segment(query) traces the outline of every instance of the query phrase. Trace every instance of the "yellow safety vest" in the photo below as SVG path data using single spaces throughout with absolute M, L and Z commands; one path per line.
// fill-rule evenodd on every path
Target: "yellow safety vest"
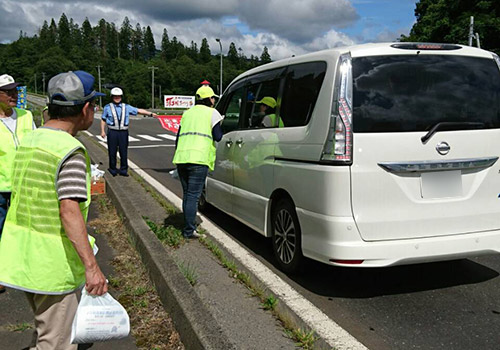
M 80 149 L 84 152 L 87 164 L 87 201 L 80 204 L 80 209 L 85 220 L 90 202 L 90 159 L 83 145 L 68 133 L 58 130 L 41 128 L 25 136 L 18 149 L 13 166 L 13 175 L 11 205 L 7 215 L 0 245 L 0 284 L 25 291 L 42 294 L 65 294 L 76 290 L 85 283 L 85 269 L 73 245 L 66 234 L 60 218 L 60 203 L 58 199 L 56 185 L 58 173 L 63 162 L 75 151 Z
M 207 165 L 211 171 L 214 169 L 216 148 L 212 136 L 212 116 L 214 109 L 210 107 L 202 105 L 195 105 L 183 114 L 181 119 L 180 132 L 176 150 L 173 161 L 174 164 L 196 164 Z
M 16 150 L 21 140 L 25 135 L 33 130 L 33 117 L 30 111 L 16 108 L 13 108 L 17 115 L 15 133 L 12 133 L 8 127 L 0 120 L 0 192 L 11 192 L 11 178 L 12 166 Z

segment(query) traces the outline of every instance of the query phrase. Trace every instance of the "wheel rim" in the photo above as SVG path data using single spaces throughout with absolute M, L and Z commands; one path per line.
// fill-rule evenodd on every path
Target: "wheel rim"
M 286 264 L 290 263 L 294 257 L 296 252 L 296 232 L 294 222 L 292 217 L 290 213 L 285 209 L 281 209 L 278 213 L 275 219 L 274 235 L 274 239 L 276 250 L 281 261 Z

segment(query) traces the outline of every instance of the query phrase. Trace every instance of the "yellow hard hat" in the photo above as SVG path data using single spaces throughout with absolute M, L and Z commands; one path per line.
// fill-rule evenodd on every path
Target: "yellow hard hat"
M 265 96 L 267 97 L 263 97 L 262 100 L 258 101 L 255 102 L 258 103 L 264 104 L 272 108 L 275 108 L 277 104 L 275 99 L 273 97 Z
M 205 86 L 201 86 L 196 92 L 196 95 L 197 99 L 201 100 L 212 97 L 218 97 L 214 92 L 212 88 L 206 85 L 203 85 Z

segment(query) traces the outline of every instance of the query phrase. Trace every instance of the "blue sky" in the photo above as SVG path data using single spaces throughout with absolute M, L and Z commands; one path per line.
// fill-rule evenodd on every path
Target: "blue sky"
M 214 2 L 203 0 L 110 0 L 104 2 L 100 0 L 74 0 L 70 2 L 63 0 L 1 0 L 0 11 L 3 15 L 0 30 L 0 42 L 6 43 L 17 39 L 21 30 L 29 36 L 36 34 L 46 19 L 49 23 L 52 17 L 57 23 L 62 13 L 80 25 L 87 17 L 94 27 L 101 18 L 120 27 L 124 18 L 128 17 L 133 27 L 138 23 L 143 27 L 150 26 L 155 36 L 156 45 L 160 45 L 162 32 L 166 28 L 170 38 L 175 37 L 186 45 L 190 45 L 191 41 L 200 44 L 203 38 L 207 38 L 212 52 L 218 52 L 219 46 L 214 38 L 220 38 L 225 53 L 232 41 L 246 56 L 255 55 L 259 56 L 266 45 L 272 58 L 278 59 L 338 46 L 369 42 L 394 41 L 402 34 L 407 35 L 415 20 L 414 13 L 416 0 L 218 0 Z

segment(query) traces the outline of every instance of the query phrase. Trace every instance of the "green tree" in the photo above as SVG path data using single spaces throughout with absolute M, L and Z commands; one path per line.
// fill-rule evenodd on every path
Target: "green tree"
M 133 30 L 129 20 L 126 16 L 120 29 L 119 40 L 119 48 L 118 57 L 125 59 L 131 59 L 131 50 L 130 52 L 131 47 L 132 33 Z
M 264 46 L 263 52 L 262 53 L 260 57 L 260 61 L 263 65 L 264 64 L 272 62 L 270 54 L 269 54 L 267 46 Z
M 200 59 L 202 63 L 207 63 L 211 58 L 211 52 L 209 47 L 208 40 L 205 38 L 203 38 L 201 43 L 200 50 Z
M 164 60 L 168 60 L 171 59 L 170 50 L 170 42 L 167 29 L 164 28 L 162 36 L 161 47 L 161 55 Z
M 156 48 L 153 34 L 149 25 L 147 27 L 144 34 L 144 42 L 145 56 L 147 60 L 151 59 L 155 56 L 156 50 Z
M 402 35 L 400 41 L 437 42 L 468 44 L 470 16 L 474 16 L 474 31 L 479 34 L 482 47 L 496 52 L 500 52 L 500 2 L 497 0 L 420 0 L 416 5 L 415 11 L 416 21 L 410 32 L 409 36 Z
M 58 25 L 58 29 L 57 42 L 60 48 L 67 52 L 71 50 L 72 43 L 70 31 L 69 22 L 65 14 L 63 13 L 62 12 Z
M 238 53 L 235 45 L 234 42 L 231 42 L 229 47 L 228 54 L 227 56 L 229 61 L 233 64 L 237 65 L 239 60 Z
M 38 45 L 41 52 L 43 52 L 49 49 L 54 46 L 55 46 L 55 38 L 52 34 L 48 24 L 45 20 L 39 32 L 39 41 Z

